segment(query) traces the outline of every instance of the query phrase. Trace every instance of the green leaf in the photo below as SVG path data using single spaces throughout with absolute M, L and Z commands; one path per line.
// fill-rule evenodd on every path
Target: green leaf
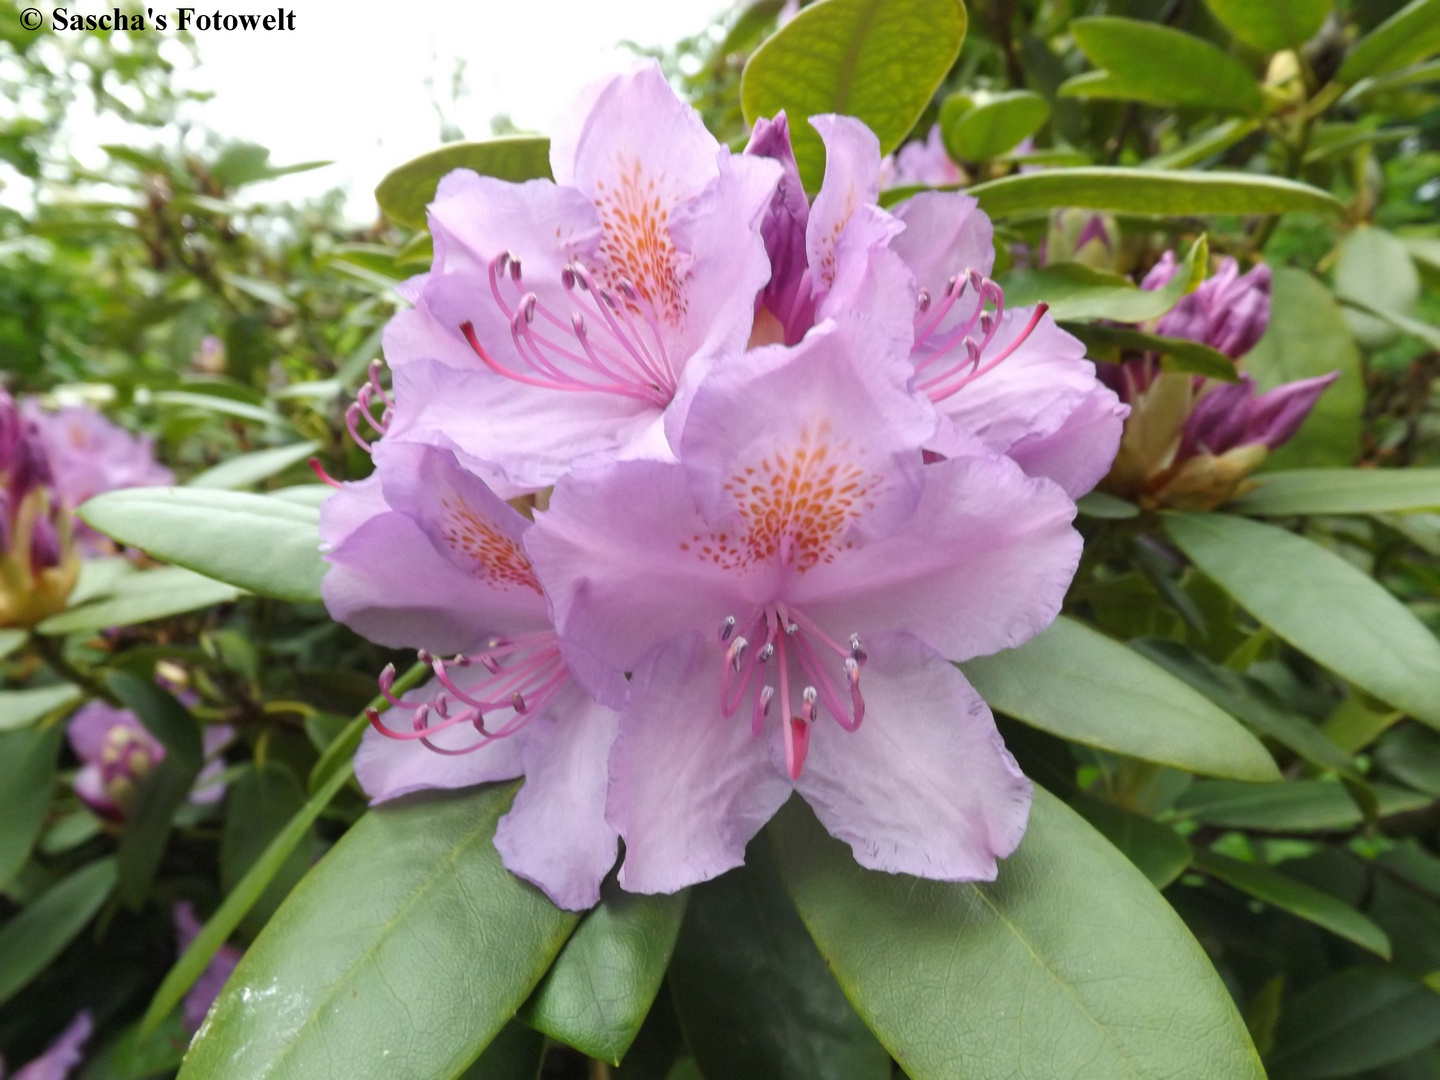
M 1433 797 L 1440 798 L 1440 735 L 1417 725 L 1407 725 L 1386 734 L 1375 749 L 1376 761 L 1387 771 L 1411 786 Z
M 156 392 L 152 398 L 157 404 L 198 409 L 202 411 L 218 413 L 236 418 L 273 426 L 283 426 L 287 423 L 282 416 L 270 409 L 225 397 L 207 393 L 184 391 L 167 391 Z
M 245 768 L 227 791 L 227 809 L 220 850 L 221 886 L 228 895 L 295 816 L 303 811 L 307 799 L 293 773 L 276 762 Z M 267 921 L 287 895 L 306 873 L 318 852 L 318 842 L 312 831 L 306 831 L 277 871 L 248 916 L 249 925 L 256 931 Z
M 267 479 L 312 456 L 321 447 L 317 442 L 308 441 L 275 448 L 239 455 L 193 476 L 186 486 L 195 488 L 234 489 L 247 487 Z
M 1075 620 L 1061 616 L 1050 628 L 1020 647 L 962 664 L 964 673 L 993 709 L 1068 740 L 1202 774 L 1262 781 L 1279 779 L 1279 773 L 1268 752 L 1244 727 L 1173 676 L 1124 645 Z
M 537 1080 L 545 1052 L 545 1039 L 543 1035 L 519 1022 L 511 1021 L 505 1025 L 477 1060 L 460 1076 L 459 1080 Z
M 1347 56 L 1337 76 L 1338 81 L 1352 84 L 1362 78 L 1390 73 L 1426 58 L 1440 49 L 1440 0 L 1414 0 L 1358 42 Z
M 1069 26 L 1081 51 L 1102 71 L 1074 78 L 1059 87 L 1060 97 L 1080 96 L 1114 98 L 1164 106 L 1189 106 L 1256 117 L 1265 110 L 1265 99 L 1254 76 L 1243 64 L 1205 40 L 1159 24 L 1123 18 L 1104 16 L 1075 19 Z
M 1235 36 L 1246 43 L 1267 52 L 1275 52 L 1300 46 L 1311 39 L 1321 28 L 1334 5 L 1334 0 L 1266 0 L 1262 4 L 1250 0 L 1206 0 L 1206 5 L 1214 16 Z
M 801 923 L 776 873 L 769 842 L 763 837 L 751 843 L 745 865 L 694 888 L 668 979 L 685 1040 L 703 1073 L 714 1078 L 764 1077 L 768 1080 L 886 1080 L 891 1075 L 889 1057 L 848 1002 Z
M 1263 785 L 1218 780 L 1196 782 L 1181 795 L 1176 805 L 1176 812 L 1204 824 L 1230 828 L 1286 832 L 1332 831 L 1350 828 L 1364 821 L 1364 814 L 1342 783 L 1318 780 L 1289 780 L 1284 783 Z M 1431 798 L 1390 785 L 1374 784 L 1372 788 L 1379 805 L 1379 816 L 1384 817 L 1428 806 Z
M 1440 729 L 1440 641 L 1382 586 L 1343 558 L 1283 529 L 1225 514 L 1189 514 L 1167 516 L 1165 531 L 1189 559 L 1277 636 L 1379 699 Z
M 1339 214 L 1343 206 L 1330 194 L 1308 185 L 1277 177 L 1229 171 L 1171 171 L 1118 167 L 1086 167 L 1017 174 L 966 188 L 989 216 L 1002 218 L 1064 206 L 1170 216 L 1281 213 L 1293 211 Z
M 1160 289 L 1142 290 L 1122 276 L 1090 268 L 1075 262 L 1063 262 L 1040 268 L 1012 272 L 1001 280 L 1007 306 L 1016 307 L 1045 302 L 1056 319 L 1106 319 L 1128 322 L 1146 322 L 1168 312 L 1203 280 L 1208 244 L 1203 236 L 1192 245 L 1173 278 Z
M 28 632 L 22 629 L 14 628 L 0 628 L 0 660 L 6 657 L 21 647 L 28 638 Z
M 852 1003 L 913 1080 L 1000 1080 L 1013 1077 L 1065 1077 L 1071 1080 L 1262 1080 L 1264 1072 L 1233 1001 L 1197 942 L 1143 874 L 1071 809 L 1038 787 L 1028 829 L 1018 851 L 1002 863 L 995 884 L 938 882 L 863 870 L 845 845 L 830 838 L 798 800 L 792 800 L 771 826 L 784 876 L 803 920 Z
M 1103 492 L 1093 491 L 1076 500 L 1080 515 L 1102 520 L 1128 520 L 1139 516 L 1140 510 L 1131 502 Z
M 1346 296 L 1341 298 L 1342 310 L 1353 325 L 1357 316 L 1382 322 L 1400 333 L 1414 338 L 1433 349 L 1440 349 L 1440 330 L 1430 324 L 1389 309 Z M 1392 335 L 1385 340 L 1394 340 Z
M 1194 853 L 1194 864 L 1197 869 L 1255 898 L 1323 928 L 1388 960 L 1391 955 L 1389 939 L 1381 928 L 1354 908 L 1326 892 L 1267 867 L 1234 859 L 1199 847 Z
M 113 590 L 99 600 L 63 611 L 47 619 L 34 628 L 41 634 L 86 634 L 116 626 L 129 626 L 231 602 L 241 594 L 235 587 L 175 566 L 164 566 L 127 575 L 116 582 Z
M 70 684 L 56 685 L 23 690 L 0 691 L 0 733 L 27 727 L 51 713 L 64 709 L 80 701 L 84 695 L 80 689 Z
M 8 1001 L 46 968 L 84 928 L 106 900 L 116 882 L 116 864 L 112 857 L 89 864 L 53 885 L 0 929 L 0 1005 Z
M 137 547 L 156 558 L 260 594 L 293 601 L 318 601 L 320 582 L 327 568 L 319 553 L 319 510 L 296 502 L 249 493 L 183 488 L 132 488 L 105 493 L 85 503 L 78 513 L 88 524 L 124 544 Z
M 1271 317 L 1267 332 L 1245 358 L 1245 369 L 1252 374 L 1263 392 L 1283 383 L 1339 371 L 1342 377 L 1324 392 L 1302 429 L 1271 461 L 1282 466 L 1351 466 L 1358 452 L 1365 396 L 1360 357 L 1338 306 L 1327 289 L 1303 270 L 1278 265 L 1273 271 Z
M 940 117 L 945 145 L 953 159 L 968 162 L 984 162 L 997 158 L 1013 149 L 1043 126 L 1050 116 L 1050 106 L 1042 96 L 1032 91 L 1014 90 L 985 96 L 980 100 L 954 95 L 942 106 Z
M 544 136 L 525 135 L 502 137 L 480 142 L 452 143 L 422 155 L 389 172 L 380 182 L 375 191 L 376 200 L 387 217 L 395 223 L 418 229 L 427 228 L 426 206 L 434 199 L 439 182 L 446 174 L 462 168 L 511 182 L 551 178 L 549 159 L 550 141 Z
M 968 25 L 964 5 L 957 0 L 822 0 L 806 7 L 751 55 L 742 75 L 741 99 L 746 125 L 784 110 L 788 116 L 796 161 L 807 191 L 819 188 L 825 159 L 823 144 L 807 120 L 816 114 L 837 113 L 858 117 L 879 137 L 882 154 L 895 149 L 912 129 L 958 55 Z
M 516 785 L 508 784 L 397 804 L 367 813 L 296 888 L 246 954 L 216 1002 L 180 1073 L 184 1080 L 239 1076 L 253 1079 L 342 1075 L 352 1079 L 456 1076 L 492 1040 L 536 985 L 574 927 L 577 915 L 555 908 L 540 892 L 505 870 L 492 842 L 498 819 L 509 807 Z M 414 1009 L 423 1007 L 426 1027 L 444 1037 L 418 1036 Z
M 64 726 L 56 724 L 45 728 L 28 727 L 0 734 L 0 842 L 0 888 L 8 885 L 23 865 L 43 827 L 50 803 L 56 760 L 63 738 Z
M 1077 793 L 1070 801 L 1070 806 L 1117 848 L 1160 890 L 1175 881 L 1191 862 L 1191 850 L 1188 842 L 1169 826 L 1082 793 Z
M 518 1017 L 528 1025 L 595 1058 L 617 1065 L 639 1032 L 665 976 L 686 905 L 686 893 L 651 895 L 629 894 L 608 882 L 600 903 L 585 916 Z
M 1399 1060 L 1434 1044 L 1440 1037 L 1440 997 L 1419 980 L 1392 967 L 1372 966 L 1350 969 L 1316 983 L 1287 1002 L 1277 1029 L 1275 1049 L 1269 1061 L 1273 1080 L 1319 1080 L 1349 1076 Z
M 1380 348 L 1394 341 L 1398 335 L 1389 322 L 1389 316 L 1407 317 L 1422 292 L 1419 274 L 1404 242 L 1385 230 L 1362 225 L 1353 230 L 1341 241 L 1334 267 L 1334 288 L 1337 299 L 1367 310 L 1377 310 L 1380 317 L 1344 308 L 1343 314 L 1358 342 L 1367 349 Z
M 1235 382 L 1239 377 L 1234 361 L 1216 349 L 1198 342 L 1127 328 L 1084 322 L 1063 322 L 1060 327 L 1078 338 L 1085 344 L 1092 359 L 1119 360 L 1122 349 L 1161 354 L 1161 370 L 1191 373 L 1222 381 Z
M 1440 469 L 1406 468 L 1402 469 L 1297 469 L 1263 474 L 1255 478 L 1258 486 L 1231 503 L 1227 508 L 1241 513 L 1263 516 L 1366 514 L 1440 509 Z
M 1177 642 L 1144 639 L 1131 644 L 1134 648 L 1204 695 L 1221 708 L 1244 722 L 1257 733 L 1275 740 L 1318 768 L 1334 770 L 1359 779 L 1353 760 L 1324 734 L 1311 720 L 1289 710 L 1264 685 L 1237 672 L 1213 663 Z
M 304 807 L 291 818 L 230 892 L 166 976 L 141 1021 L 142 1033 L 153 1032 L 172 1012 L 283 867 L 296 847 L 309 835 L 313 824 L 353 776 L 353 763 L 350 758 L 368 720 L 363 710 L 335 743 L 350 739 L 350 731 L 355 732 L 343 759 L 337 760 Z M 431 670 L 418 662 L 396 680 L 391 692 L 397 697 L 423 680 Z M 382 714 L 391 707 L 383 695 L 377 695 L 366 708 Z

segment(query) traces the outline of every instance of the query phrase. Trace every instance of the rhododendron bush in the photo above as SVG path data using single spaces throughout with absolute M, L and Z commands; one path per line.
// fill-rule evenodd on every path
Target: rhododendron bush
M 255 273 L 240 291 L 314 323 L 269 370 L 228 368 L 227 337 L 198 341 L 182 381 L 17 378 L 0 396 L 0 885 L 0 1043 L 35 1059 L 25 1076 L 228 1078 L 417 1077 L 1399 1078 L 1440 1076 L 1440 476 L 1429 389 L 1437 357 L 1437 3 L 1107 4 L 820 0 L 745 7 L 712 32 L 575 90 L 548 132 L 449 144 L 393 170 L 375 192 L 385 222 L 333 256 L 372 292 L 354 305 L 367 335 L 342 362 L 319 357 L 326 319 Z M 203 411 L 190 425 L 137 435 L 157 403 Z

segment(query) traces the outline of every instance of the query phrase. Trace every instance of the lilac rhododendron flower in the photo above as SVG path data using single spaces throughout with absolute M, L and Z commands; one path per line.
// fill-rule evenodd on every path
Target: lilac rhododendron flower
M 78 577 L 79 559 L 73 544 L 73 521 L 69 505 L 57 486 L 54 468 L 41 434 L 4 389 L 0 387 L 0 626 L 30 626 L 62 609 Z
M 345 485 L 322 506 L 322 533 L 331 567 L 322 588 L 332 615 L 382 645 L 423 648 L 436 676 L 428 686 L 394 701 L 404 721 L 375 715 L 356 758 L 356 776 L 376 803 L 426 788 L 452 788 L 525 775 L 527 781 L 497 831 L 495 842 L 509 870 L 539 886 L 561 907 L 585 909 L 598 901 L 600 882 L 616 861 L 616 832 L 605 822 L 606 761 L 619 717 L 575 683 L 569 666 L 584 657 L 563 655 L 522 540 L 533 525 L 499 498 L 443 448 L 385 438 L 374 449 L 376 472 L 368 480 Z M 623 679 L 601 693 L 610 701 L 623 691 Z M 388 696 L 395 672 L 390 668 L 380 682 Z
M 59 495 L 72 510 L 96 495 L 121 488 L 170 485 L 174 482 L 173 472 L 156 461 L 153 440 L 147 435 L 133 435 L 87 405 L 67 406 L 51 413 L 42 408 L 37 399 L 29 398 L 21 405 L 22 416 L 32 425 L 46 451 Z M 112 553 L 113 543 L 81 522 L 76 522 L 76 534 L 85 555 Z
M 866 320 L 819 325 L 798 347 L 761 347 L 713 372 L 692 402 L 676 462 L 614 461 L 579 467 L 560 482 L 525 543 L 551 599 L 561 641 L 617 672 L 634 673 L 610 763 L 608 817 L 626 843 L 620 883 L 635 892 L 673 891 L 740 864 L 746 843 L 795 790 L 866 867 L 948 880 L 991 879 L 1024 831 L 1032 788 L 1001 743 L 988 708 L 951 663 L 1022 643 L 1054 619 L 1080 554 L 1072 501 L 1051 481 L 1027 478 L 1008 458 L 979 453 L 924 465 L 922 451 L 939 422 L 927 400 L 906 388 L 910 370 L 903 347 Z
M 166 755 L 165 748 L 130 710 L 115 707 L 101 701 L 92 701 L 79 708 L 67 724 L 67 738 L 81 765 L 73 781 L 76 793 L 94 812 L 112 821 L 123 821 L 138 787 Z M 197 778 L 191 801 L 200 804 L 216 803 L 224 794 L 224 786 L 217 781 L 225 766 L 218 755 L 234 739 L 234 729 L 228 725 L 209 725 L 204 729 L 203 746 L 207 763 Z
M 881 162 L 880 181 L 882 188 L 910 186 L 938 187 L 960 185 L 969 181 L 964 170 L 951 159 L 944 144 L 941 127 L 937 122 L 930 129 L 925 139 L 908 142 L 893 155 L 887 155 Z
M 757 317 L 757 333 L 766 317 L 776 327 L 764 340 L 796 344 L 815 321 L 844 312 L 861 312 L 881 322 L 909 349 L 918 388 L 934 402 L 948 421 L 930 448 L 945 453 L 972 440 L 1015 459 L 1028 473 L 1053 479 L 1075 498 L 1092 488 L 1112 462 L 1127 410 L 1099 380 L 1079 341 L 1056 326 L 1044 306 L 1007 309 L 1002 290 L 989 276 L 994 263 L 993 228 L 973 197 L 957 192 L 921 192 L 888 212 L 877 207 L 881 173 L 878 138 L 861 123 L 850 117 L 818 116 L 810 120 L 827 145 L 825 180 L 806 217 L 796 212 L 793 193 L 799 186 L 784 129 L 764 120 L 757 124 L 750 150 L 775 157 L 786 171 L 763 228 L 775 271 L 761 299 L 766 314 Z M 802 264 L 793 254 L 803 245 L 808 259 Z
M 220 947 L 187 993 L 182 1004 L 181 1018 L 185 1029 L 193 1033 L 201 1027 L 208 1012 L 243 956 L 243 950 L 228 944 Z M 173 911 L 178 954 L 183 954 L 203 929 L 189 901 L 175 903 Z
M 407 436 L 443 442 L 486 470 L 504 496 L 547 487 L 579 456 L 593 452 L 668 453 L 662 429 L 712 364 L 744 347 L 753 319 L 753 296 L 770 275 L 759 223 L 776 185 L 780 169 L 765 158 L 733 156 L 708 133 L 696 112 L 678 99 L 653 61 L 591 86 L 556 124 L 550 154 L 554 179 L 510 183 L 460 170 L 444 177 L 428 214 L 436 251 L 432 271 L 409 282 L 402 292 L 415 306 L 392 320 L 383 342 L 399 394 L 418 404 L 403 416 Z
M 1237 496 L 1266 457 L 1294 436 L 1324 390 L 1339 377 L 1339 371 L 1282 385 L 1260 394 L 1251 375 L 1241 372 L 1236 382 L 1218 382 L 1178 372 L 1164 372 L 1153 354 L 1106 366 L 1103 377 L 1132 408 L 1115 462 L 1102 484 L 1108 491 L 1136 501 L 1147 508 L 1212 509 Z M 1234 259 L 1226 257 L 1213 275 L 1154 323 L 1158 334 L 1201 342 L 1238 361 L 1261 339 L 1269 321 L 1271 270 L 1261 263 L 1242 276 Z M 1141 283 L 1143 288 L 1159 289 L 1171 280 L 1179 267 L 1172 252 L 1167 251 Z
M 8 1080 L 65 1080 L 82 1060 L 84 1044 L 88 1041 L 93 1029 L 90 1013 L 82 1010 L 42 1056 L 35 1059 L 10 1076 Z M 0 1080 L 4 1080 L 6 1076 L 3 1060 L 0 1060 Z

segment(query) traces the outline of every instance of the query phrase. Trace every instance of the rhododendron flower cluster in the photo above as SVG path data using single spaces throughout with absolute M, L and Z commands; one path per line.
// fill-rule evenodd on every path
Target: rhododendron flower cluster
M 824 184 L 811 204 L 799 183 L 784 115 L 758 123 L 748 152 L 732 156 L 673 93 L 653 63 L 587 88 L 551 137 L 552 181 L 507 183 L 461 171 L 445 177 L 430 210 L 435 266 L 402 289 L 414 307 L 395 318 L 384 339 L 392 386 L 373 374 L 350 413 L 351 430 L 373 454 L 374 475 L 342 487 L 322 508 L 326 602 L 336 618 L 385 646 L 415 648 L 434 676 L 425 687 L 397 696 L 393 668 L 379 679 L 393 709 L 375 715 L 357 758 L 357 776 L 374 800 L 523 776 L 525 781 L 494 839 L 506 865 L 568 909 L 592 905 L 610 871 L 631 891 L 668 893 L 741 864 L 748 840 L 797 791 L 865 867 L 947 880 L 990 880 L 1024 832 L 1032 788 L 1002 744 L 989 710 L 953 663 L 1021 644 L 1054 620 L 1081 553 L 1074 504 L 1110 467 L 1127 410 L 1042 306 L 1012 311 L 992 279 L 992 228 L 970 196 L 926 192 L 889 212 L 879 207 L 880 143 L 860 121 L 835 115 L 810 118 L 828 147 Z
M 56 486 L 54 471 L 44 442 L 34 424 L 24 417 L 9 394 L 0 387 L 0 626 L 29 626 L 62 609 L 79 573 L 79 558 L 73 543 L 73 519 Z
M 1252 377 L 1242 371 L 1235 382 L 1217 382 L 1177 372 L 1162 372 L 1156 357 L 1148 356 L 1105 367 L 1102 376 L 1133 409 L 1116 459 L 1103 487 L 1149 507 L 1210 510 L 1234 497 L 1267 456 L 1294 436 L 1324 390 L 1339 377 L 1339 371 L 1289 383 L 1260 394 Z M 1223 258 L 1216 272 L 1157 321 L 1154 328 L 1161 335 L 1201 342 L 1238 362 L 1260 341 L 1269 322 L 1271 270 L 1262 263 L 1242 275 L 1234 258 Z M 1142 289 L 1162 289 L 1179 270 L 1173 252 L 1167 251 L 1142 281 Z

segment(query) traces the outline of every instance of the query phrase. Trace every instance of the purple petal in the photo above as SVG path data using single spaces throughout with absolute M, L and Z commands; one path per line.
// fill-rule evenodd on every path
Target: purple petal
M 182 1004 L 182 1022 L 187 1031 L 196 1032 L 203 1024 L 206 1016 L 238 964 L 243 955 L 243 951 L 232 945 L 223 945 L 215 954 L 184 998 Z
M 815 321 L 806 248 L 806 227 L 809 215 L 809 206 L 793 155 L 787 118 L 783 110 L 772 119 L 758 118 L 744 154 L 772 159 L 780 163 L 782 171 L 775 193 L 762 221 L 761 230 L 771 268 L 771 276 L 757 303 L 757 314 L 762 307 L 770 312 L 783 328 L 783 344 L 796 344 Z
M 92 1033 L 92 1021 L 88 1011 L 79 1012 L 73 1021 L 41 1057 L 33 1060 L 14 1075 L 10 1080 L 65 1080 L 82 1059 L 84 1045 Z
M 613 867 L 617 856 L 617 832 L 605 820 L 609 755 L 620 721 L 619 714 L 594 702 L 577 687 L 566 692 L 547 717 L 533 721 L 527 729 L 523 754 L 525 781 L 511 808 L 496 828 L 495 845 L 508 869 L 542 889 L 557 906 L 571 910 L 587 910 L 599 901 L 600 883 Z
M 951 881 L 995 880 L 997 859 L 1013 853 L 1024 833 L 1033 788 L 1004 746 L 987 706 L 956 668 L 909 635 L 880 635 L 867 642 L 870 658 L 860 679 L 867 706 L 865 722 L 852 733 L 823 718 L 816 723 L 805 767 L 795 785 L 832 835 L 850 844 L 858 862 L 870 869 Z
M 1246 433 L 1246 442 L 1262 442 L 1273 451 L 1286 442 L 1297 432 L 1325 389 L 1341 376 L 1338 370 L 1329 374 L 1284 384 L 1265 393 L 1255 400 Z
M 963 170 L 950 158 L 944 145 L 941 127 L 937 122 L 930 130 L 925 140 L 914 140 L 905 144 L 896 154 L 885 187 L 920 185 L 938 187 L 964 183 L 967 179 Z
M 917 286 L 924 289 L 936 302 L 942 296 L 951 278 L 972 269 L 989 278 L 994 262 L 993 227 L 987 215 L 980 211 L 975 197 L 958 192 L 921 192 L 897 206 L 893 213 L 905 226 L 905 230 L 891 242 L 891 248 L 901 256 L 914 274 Z
M 842 234 L 858 211 L 861 224 L 870 229 L 877 228 L 881 220 L 864 208 L 878 208 L 880 151 L 878 138 L 862 122 L 852 117 L 827 114 L 811 117 L 810 122 L 820 135 L 826 147 L 826 166 L 824 180 L 811 208 L 807 224 L 807 260 L 811 274 L 813 295 L 819 300 L 831 289 L 837 277 L 836 247 Z
M 1010 447 L 1008 454 L 1029 476 L 1047 478 L 1058 484 L 1073 499 L 1077 499 L 1094 488 L 1110 469 L 1119 447 L 1128 406 L 1120 404 L 1113 392 L 1098 384 L 1065 419 L 1060 428 L 1049 434 L 1024 437 Z
M 1047 480 L 1028 478 L 1008 458 L 955 458 L 925 466 L 925 491 L 918 508 L 903 530 L 845 553 L 845 558 L 816 565 L 796 582 L 788 598 L 838 641 L 857 631 L 870 635 L 887 631 L 910 632 L 951 660 L 960 661 L 1020 644 L 1053 622 L 1078 564 L 1082 539 L 1070 525 L 1076 507 L 1059 487 Z
M 1246 429 L 1254 406 L 1255 384 L 1253 378 L 1244 373 L 1238 382 L 1216 385 L 1200 398 L 1183 424 L 1181 441 L 1175 457 L 1180 461 L 1201 452 L 1218 455 L 1243 443 L 1256 440 L 1246 438 Z
M 111 731 L 118 726 L 149 738 L 149 734 L 132 711 L 111 706 L 99 700 L 92 700 L 76 710 L 67 724 L 66 734 L 72 749 L 81 761 L 88 764 L 99 764 Z
M 71 784 L 77 796 L 99 815 L 108 819 L 117 820 L 123 817 L 123 808 L 110 797 L 101 767 L 97 764 L 84 764 L 76 773 Z
M 660 649 L 637 667 L 631 685 L 631 701 L 624 714 L 611 757 L 608 818 L 625 842 L 625 856 L 618 879 L 627 891 L 645 893 L 670 892 L 709 879 L 743 863 L 746 844 L 789 797 L 791 785 L 770 763 L 764 739 L 753 736 L 745 716 L 723 717 L 719 705 L 721 652 L 697 632 Z

